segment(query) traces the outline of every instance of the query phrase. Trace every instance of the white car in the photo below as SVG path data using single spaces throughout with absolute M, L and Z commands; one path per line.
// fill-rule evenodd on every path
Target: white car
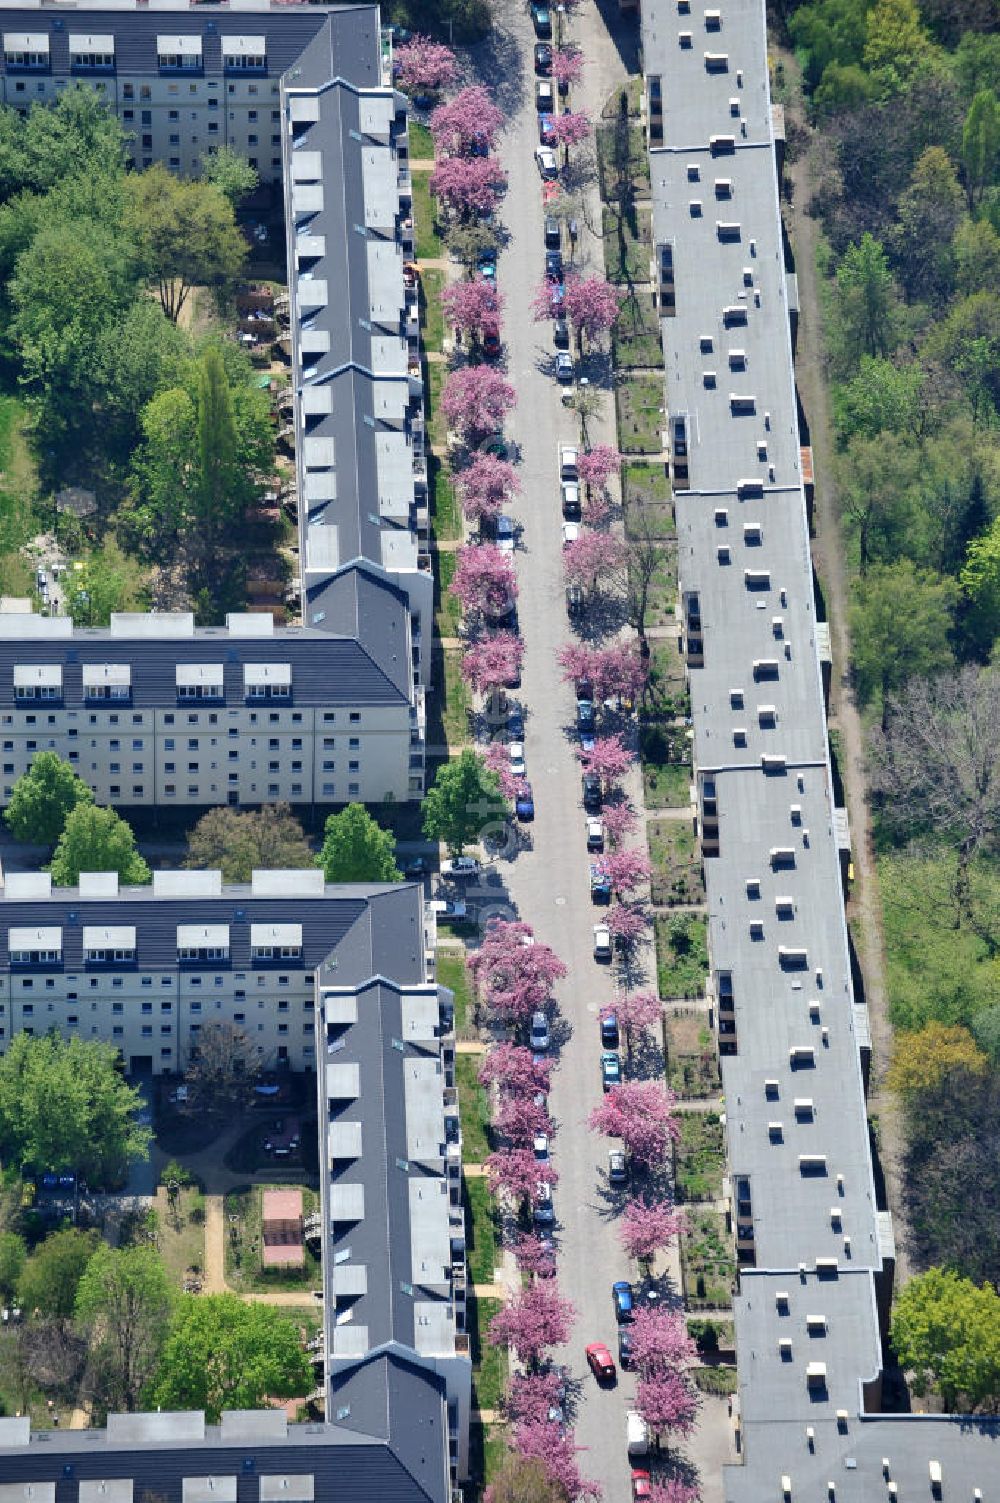
M 562 509 L 564 517 L 571 520 L 579 520 L 581 513 L 580 488 L 578 483 L 564 481 L 561 485 Z
M 559 466 L 561 479 L 577 481 L 579 477 L 578 472 L 578 451 L 576 447 L 571 445 L 559 445 Z
M 562 525 L 562 536 L 563 548 L 577 541 L 580 536 L 580 524 L 574 521 L 564 521 Z
M 555 153 L 550 147 L 538 146 L 535 150 L 534 154 L 540 175 L 543 180 L 550 181 L 556 179 L 558 175 L 558 167 Z
M 480 863 L 476 858 L 464 855 L 442 861 L 440 870 L 442 875 L 454 879 L 471 878 L 479 875 L 481 870 Z
M 602 852 L 604 848 L 604 840 L 603 821 L 597 817 L 589 817 L 586 821 L 586 843 L 588 852 Z
M 595 961 L 602 962 L 610 961 L 612 957 L 611 935 L 609 927 L 605 922 L 593 925 L 593 950 Z
M 467 909 L 464 900 L 436 899 L 431 901 L 430 906 L 431 911 L 439 918 L 460 919 L 466 917 Z
M 550 1035 L 547 1017 L 543 1011 L 536 1011 L 532 1016 L 530 1031 L 530 1038 L 531 1048 L 537 1052 L 544 1052 L 548 1050 L 550 1043 Z
M 523 744 L 519 742 L 511 742 L 508 747 L 511 773 L 516 777 L 524 777 L 526 773 L 526 767 Z
M 547 1162 L 549 1158 L 549 1142 L 548 1135 L 544 1133 L 537 1133 L 533 1139 L 533 1150 L 535 1159 L 541 1162 Z
M 515 525 L 513 519 L 505 515 L 501 515 L 496 518 L 495 528 L 496 544 L 500 551 L 506 553 L 513 553 L 515 548 Z

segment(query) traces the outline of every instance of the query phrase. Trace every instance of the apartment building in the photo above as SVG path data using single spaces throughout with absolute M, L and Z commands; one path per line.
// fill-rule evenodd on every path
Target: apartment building
M 465 1231 L 460 1188 L 461 1136 L 456 1086 L 453 997 L 433 981 L 434 920 L 418 884 L 325 886 L 320 871 L 260 871 L 249 884 L 223 886 L 219 872 L 157 872 L 148 888 L 120 888 L 114 874 L 82 875 L 78 889 L 52 890 L 47 874 L 8 874 L 0 889 L 0 1048 L 16 1029 L 112 1040 L 132 1073 L 154 1075 L 183 1069 L 206 1023 L 224 1020 L 241 1026 L 272 1068 L 316 1069 L 322 1208 L 312 1228 L 322 1247 L 325 1349 L 320 1355 L 327 1422 L 290 1426 L 282 1412 L 224 1414 L 220 1426 L 206 1426 L 203 1413 L 110 1416 L 106 1429 L 73 1434 L 32 1433 L 29 1421 L 0 1420 L 0 1502 L 131 1503 L 153 1493 L 171 1503 L 278 1503 L 391 1496 L 407 1503 L 448 1503 L 453 1482 L 467 1476 L 472 1369 L 466 1321 Z
M 865 1102 L 870 1046 L 867 1006 L 855 990 L 844 906 L 844 880 L 851 844 L 845 811 L 836 808 L 826 722 L 830 634 L 818 617 L 808 534 L 811 459 L 800 437 L 791 344 L 797 313 L 794 275 L 787 271 L 779 210 L 780 116 L 771 109 L 763 0 L 731 0 L 708 10 L 684 0 L 642 0 L 642 42 L 653 211 L 654 275 L 665 358 L 666 419 L 679 554 L 680 640 L 691 689 L 698 832 L 705 861 L 712 989 L 725 1093 L 732 1231 L 739 1268 L 734 1304 L 740 1383 L 733 1421 L 740 1464 L 725 1469 L 727 1503 L 858 1503 L 925 1496 L 981 1498 L 995 1468 L 996 1425 L 880 1414 L 882 1355 L 895 1258 L 890 1217 L 875 1193 Z
M 414 254 L 406 102 L 391 86 L 391 57 L 375 5 L 334 7 L 273 5 L 254 0 L 199 4 L 178 0 L 112 0 L 89 8 L 64 0 L 14 5 L 0 0 L 0 98 L 22 111 L 77 83 L 99 90 L 129 132 L 132 159 L 138 170 L 157 161 L 182 174 L 197 175 L 204 153 L 223 143 L 247 156 L 265 182 L 282 185 L 291 316 L 292 422 L 296 456 L 302 608 L 306 645 L 332 632 L 366 631 L 365 650 L 381 627 L 399 647 L 397 594 L 407 606 L 409 716 L 382 734 L 396 741 L 392 770 L 315 766 L 311 775 L 303 756 L 286 777 L 273 758 L 248 757 L 245 780 L 234 767 L 217 777 L 186 778 L 175 758 L 176 781 L 163 774 L 162 799 L 192 803 L 330 800 L 423 796 L 423 696 L 430 677 L 433 604 L 417 283 L 406 263 Z M 134 779 L 121 759 L 111 802 L 158 802 L 162 792 L 146 765 Z
M 286 801 L 294 805 L 418 798 L 423 790 L 423 695 L 413 687 L 411 617 L 407 601 L 393 585 L 360 567 L 332 578 L 314 597 L 319 625 L 278 629 L 267 614 L 229 614 L 225 627 L 195 627 L 191 614 L 115 614 L 109 628 L 75 628 L 71 618 L 0 612 L 0 802 L 7 803 L 17 779 L 41 750 L 56 751 L 92 787 L 99 802 L 123 807 L 239 805 Z

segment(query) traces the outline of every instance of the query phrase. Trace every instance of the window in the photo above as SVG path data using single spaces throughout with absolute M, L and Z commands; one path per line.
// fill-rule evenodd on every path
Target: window
M 359 724 L 361 717 L 360 712 L 349 712 L 349 720 L 351 724 Z
M 355 782 L 353 783 L 349 783 L 348 788 L 349 796 L 358 796 L 360 792 L 360 785 Z
M 277 784 L 268 784 L 268 796 L 276 798 L 279 792 L 279 788 Z
M 179 121 L 179 110 L 175 109 L 171 109 L 168 113 L 168 117 L 170 121 Z
M 322 769 L 325 771 L 335 771 L 335 762 L 332 760 L 324 760 L 322 764 Z
M 360 748 L 360 738 L 356 737 L 351 737 L 349 740 L 349 748 L 353 750 Z
M 173 773 L 175 770 L 175 763 L 171 761 L 164 764 L 164 769 L 166 773 Z
M 147 1015 L 152 1013 L 152 1001 L 143 1001 L 141 1004 L 141 1015 Z

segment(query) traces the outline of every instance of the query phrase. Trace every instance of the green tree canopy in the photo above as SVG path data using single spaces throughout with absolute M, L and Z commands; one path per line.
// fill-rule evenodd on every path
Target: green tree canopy
M 959 1070 L 974 1075 L 984 1075 L 989 1060 L 968 1029 L 960 1025 L 949 1025 L 935 1020 L 916 1031 L 900 1030 L 895 1036 L 891 1063 L 886 1079 L 891 1089 L 910 1099 L 922 1092 L 939 1088 L 945 1076 Z
M 132 587 L 128 560 L 114 539 L 109 536 L 101 548 L 77 561 L 64 577 L 64 597 L 65 611 L 78 627 L 109 626 L 111 615 L 137 604 Z
M 306 1396 L 313 1387 L 311 1365 L 300 1347 L 297 1326 L 278 1309 L 258 1303 L 244 1303 L 237 1295 L 181 1296 L 162 1353 L 158 1373 L 151 1386 L 149 1401 L 167 1409 L 204 1409 L 209 1423 L 218 1423 L 222 1409 L 250 1409 L 262 1407 L 266 1399 Z
M 27 1256 L 25 1241 L 18 1233 L 11 1231 L 0 1232 L 0 1293 L 6 1303 L 14 1296 Z
M 877 0 L 867 14 L 867 34 L 863 60 L 869 69 L 883 71 L 899 79 L 905 79 L 930 53 L 932 43 L 922 23 L 916 0 Z
M 126 886 L 146 884 L 150 879 L 149 867 L 136 849 L 134 834 L 130 827 L 113 809 L 82 803 L 68 815 L 50 866 L 53 885 L 60 887 L 77 886 L 81 872 L 117 872 L 121 884 Z
M 874 566 L 865 577 L 856 582 L 850 615 L 854 665 L 860 697 L 867 703 L 880 699 L 884 715 L 888 696 L 910 679 L 945 670 L 954 661 L 949 642 L 956 591 L 953 582 L 927 571 L 916 569 L 907 558 L 896 564 Z
M 0 1160 L 16 1165 L 29 1164 L 36 1171 L 75 1171 L 95 1185 L 120 1181 L 129 1163 L 147 1153 L 150 1131 L 136 1120 L 143 1103 L 140 1093 L 124 1081 L 118 1069 L 118 1051 L 113 1045 L 75 1037 L 65 1041 L 58 1035 L 33 1036 L 22 1032 L 15 1034 L 0 1061 Z
M 843 256 L 837 272 L 837 300 L 846 359 L 856 364 L 864 353 L 877 358 L 889 356 L 896 344 L 897 295 L 883 245 L 866 230 L 859 243 L 850 246 Z
M 38 1311 L 45 1315 L 67 1319 L 73 1315 L 79 1283 L 90 1260 L 96 1251 L 100 1240 L 97 1231 L 82 1231 L 76 1228 L 67 1228 L 52 1233 L 41 1242 L 26 1261 L 18 1283 L 18 1297 L 26 1311 Z
M 898 207 L 898 221 L 893 239 L 893 248 L 899 276 L 908 295 L 913 298 L 925 298 L 939 304 L 946 300 L 954 287 L 954 263 L 952 240 L 963 215 L 964 197 L 953 163 L 940 145 L 925 148 L 916 162 L 909 186 L 901 196 Z
M 857 435 L 872 439 L 886 430 L 896 433 L 912 435 L 917 422 L 921 384 L 921 373 L 918 367 L 911 365 L 900 367 L 887 360 L 862 355 L 857 376 L 837 387 L 834 392 L 838 434 L 844 442 Z
M 500 796 L 498 775 L 487 768 L 481 755 L 467 748 L 458 757 L 440 765 L 433 784 L 426 794 L 423 809 L 423 827 L 428 837 L 444 842 L 452 853 L 460 854 L 465 846 L 479 838 L 482 831 L 489 823 L 502 817 L 506 806 Z
M 119 120 L 92 88 L 76 84 L 60 92 L 54 104 L 35 102 L 24 120 L 14 108 L 4 107 L 0 112 L 0 197 L 6 199 L 23 188 L 41 194 L 68 177 L 99 179 L 123 173 L 125 160 L 124 134 Z
M 176 1297 L 161 1255 L 151 1246 L 137 1245 L 115 1248 L 102 1243 L 89 1259 L 76 1290 L 75 1314 L 91 1331 L 91 1356 L 96 1360 L 102 1408 L 116 1412 L 137 1410 L 144 1390 L 156 1372 Z
M 314 859 L 301 825 L 287 804 L 262 805 L 259 809 L 242 810 L 220 807 L 208 811 L 190 831 L 184 865 L 189 868 L 222 870 L 224 882 L 250 882 L 253 870 L 306 868 L 313 865 Z
M 969 544 L 966 560 L 960 575 L 960 582 L 967 606 L 964 626 L 977 653 L 984 658 L 988 657 L 994 644 L 1000 636 L 1000 517 L 989 529 Z
M 898 1296 L 892 1317 L 891 1338 L 902 1368 L 913 1374 L 913 1387 L 919 1395 L 935 1387 L 940 1393 L 946 1409 L 992 1407 L 1000 1397 L 1000 1297 L 990 1285 L 979 1286 L 953 1272 L 935 1267 L 909 1281 Z
M 322 866 L 326 882 L 396 882 L 402 880 L 395 858 L 395 839 L 391 832 L 383 829 L 361 804 L 352 804 L 329 816 L 326 822 L 323 845 L 315 864 Z
M 227 145 L 215 148 L 202 157 L 202 181 L 210 184 L 218 190 L 235 210 L 242 200 L 254 192 L 258 185 L 259 177 L 256 169 L 251 166 L 248 159 L 240 155 Z
M 93 803 L 93 793 L 68 764 L 62 761 L 55 752 L 43 751 L 35 756 L 28 770 L 15 783 L 4 817 L 15 839 L 22 842 L 52 845 L 59 839 L 69 814 L 78 806 Z
M 964 219 L 956 231 L 953 246 L 956 268 L 956 280 L 959 293 L 965 296 L 995 289 L 1000 283 L 1000 235 L 988 219 L 978 220 Z
M 978 91 L 972 100 L 963 127 L 961 152 L 963 169 L 970 210 L 975 208 L 982 198 L 985 189 L 994 185 L 1000 175 L 1000 103 L 993 89 L 986 88 Z
M 158 285 L 161 304 L 166 314 L 175 324 L 195 284 L 224 288 L 240 275 L 248 248 L 236 224 L 231 203 L 211 181 L 188 181 L 176 177 L 160 162 L 128 179 L 126 222 L 136 240 L 145 274 Z

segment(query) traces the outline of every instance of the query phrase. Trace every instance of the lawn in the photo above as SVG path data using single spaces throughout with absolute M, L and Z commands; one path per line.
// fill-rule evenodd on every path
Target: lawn
M 646 722 L 641 726 L 640 735 L 645 801 L 648 808 L 685 807 L 691 803 L 690 789 L 693 775 L 691 761 L 690 742 L 686 728 Z
M 439 949 L 436 958 L 436 980 L 453 992 L 455 1004 L 455 1023 L 456 1033 L 459 1038 L 473 1037 L 475 1030 L 472 1026 L 473 995 L 470 979 L 463 953 Z
M 663 430 L 665 426 L 663 381 L 660 376 L 632 376 L 617 386 L 615 391 L 617 412 L 619 447 L 623 453 L 653 454 L 661 452 L 663 447 Z
M 493 1283 L 497 1257 L 495 1211 L 487 1179 L 482 1176 L 470 1176 L 463 1179 L 466 1222 L 468 1268 L 470 1281 L 475 1285 Z
M 725 1147 L 724 1132 L 720 1116 L 714 1112 L 677 1113 L 681 1136 L 674 1149 L 675 1183 L 678 1200 L 688 1202 L 720 1199 L 722 1192 L 722 1183 L 725 1167 Z
M 737 1368 L 726 1365 L 715 1365 L 706 1367 L 695 1367 L 691 1369 L 691 1376 L 696 1386 L 703 1392 L 720 1397 L 734 1395 L 738 1390 Z
M 681 658 L 676 637 L 659 638 L 652 644 L 647 692 L 648 703 L 660 715 L 671 718 L 686 717 L 690 714 L 690 697 L 685 666 Z
M 420 160 L 432 160 L 434 156 L 434 149 L 433 138 L 428 127 L 412 119 L 408 128 L 410 162 Z
M 443 243 L 437 228 L 435 205 L 429 188 L 430 170 L 412 171 L 412 197 L 415 226 L 415 246 L 417 259 L 439 259 L 443 253 Z
M 702 996 L 708 972 L 707 923 L 704 918 L 693 915 L 675 915 L 659 914 L 655 920 L 658 989 L 662 998 L 693 998 Z
M 615 120 L 621 115 L 623 102 L 629 118 L 639 119 L 643 80 L 639 77 L 635 77 L 612 91 L 602 110 L 602 120 Z
M 670 626 L 675 622 L 675 606 L 677 597 L 676 548 L 667 544 L 657 544 L 657 555 L 654 569 L 648 583 L 646 601 L 645 625 L 647 629 Z
M 441 301 L 441 294 L 445 281 L 445 273 L 440 269 L 430 268 L 423 271 L 420 276 L 422 332 L 423 343 L 426 350 L 443 352 L 444 322 Z
M 281 1269 L 270 1273 L 262 1268 L 262 1195 L 266 1188 L 301 1188 L 303 1195 L 303 1215 L 307 1216 L 320 1205 L 317 1192 L 303 1186 L 291 1186 L 286 1183 L 271 1186 L 255 1185 L 231 1192 L 225 1196 L 226 1244 L 225 1274 L 227 1283 L 238 1291 L 251 1292 L 280 1290 L 289 1291 L 308 1290 L 318 1286 L 322 1281 L 320 1261 L 306 1245 L 302 1270 Z
M 463 1143 L 463 1158 L 469 1162 L 483 1162 L 490 1150 L 488 1131 L 490 1120 L 489 1100 L 486 1090 L 479 1084 L 477 1076 L 480 1065 L 480 1055 L 458 1054 L 456 1058 L 455 1066 L 460 1108 Z
M 436 455 L 430 455 L 428 461 L 428 477 L 430 492 L 431 530 L 436 541 L 453 541 L 462 537 L 463 531 L 460 507 L 447 466 Z
M 194 1187 L 181 1189 L 174 1205 L 170 1205 L 165 1189 L 158 1192 L 156 1204 L 157 1226 L 157 1246 L 173 1283 L 180 1289 L 187 1271 L 203 1271 L 205 1259 L 205 1234 L 204 1230 L 205 1208 L 204 1196 Z
M 447 745 L 451 748 L 458 748 L 466 744 L 468 737 L 468 714 L 470 706 L 469 691 L 461 676 L 460 669 L 462 654 L 460 649 L 446 649 L 443 653 L 443 672 L 434 678 L 433 696 L 440 704 L 440 725 Z
M 734 1253 L 723 1215 L 714 1211 L 698 1211 L 687 1214 L 688 1231 L 682 1235 L 680 1247 L 682 1273 L 688 1309 L 696 1309 L 715 1306 L 726 1307 L 731 1305 L 735 1265 Z
M 596 133 L 600 189 L 602 198 L 609 202 L 617 202 L 633 193 L 648 196 L 650 184 L 649 168 L 644 131 L 639 125 L 631 124 L 623 128 L 619 114 L 611 124 L 603 124 L 598 127 Z
M 711 1029 L 707 1025 L 705 1015 L 697 1012 L 678 1010 L 666 1014 L 667 1083 L 680 1099 L 702 1099 L 718 1095 L 722 1089 L 715 1042 Z
M 457 555 L 453 552 L 444 552 L 436 555 L 435 586 L 435 627 L 440 637 L 456 637 L 461 619 L 461 605 L 456 596 L 449 591 L 457 563 Z
M 667 467 L 664 463 L 652 463 L 641 460 L 627 460 L 623 466 L 624 502 L 627 510 L 636 506 L 669 505 L 672 499 Z M 671 522 L 670 532 L 675 531 Z
M 689 820 L 665 819 L 648 822 L 647 829 L 650 858 L 653 866 L 652 889 L 652 901 L 658 905 L 704 903 L 705 893 L 699 844 Z
M 444 365 L 439 362 L 424 362 L 424 389 L 428 423 L 431 441 L 436 449 L 441 450 L 445 445 L 447 426 L 444 416 L 440 409 L 441 395 L 446 373 Z
M 648 291 L 636 288 L 631 291 L 622 304 L 621 312 L 612 334 L 614 361 L 619 370 L 634 368 L 663 368 L 663 359 L 660 329 L 651 295 Z
M 7 595 L 30 595 L 35 585 L 34 572 L 20 552 L 25 543 L 44 528 L 44 523 L 34 514 L 33 505 L 37 490 L 37 479 L 33 460 L 24 435 L 25 411 L 22 403 L 14 396 L 0 396 L 0 593 Z
M 608 280 L 619 283 L 648 282 L 650 273 L 651 237 L 651 211 L 647 205 L 634 205 L 622 219 L 606 205 L 602 211 L 602 221 L 605 267 Z
M 491 1345 L 485 1337 L 491 1318 L 499 1311 L 501 1301 L 493 1299 L 477 1299 L 470 1290 L 467 1306 L 473 1372 L 472 1377 L 472 1408 L 480 1410 L 496 1410 L 499 1406 L 506 1378 L 506 1360 L 504 1350 L 500 1347 Z

